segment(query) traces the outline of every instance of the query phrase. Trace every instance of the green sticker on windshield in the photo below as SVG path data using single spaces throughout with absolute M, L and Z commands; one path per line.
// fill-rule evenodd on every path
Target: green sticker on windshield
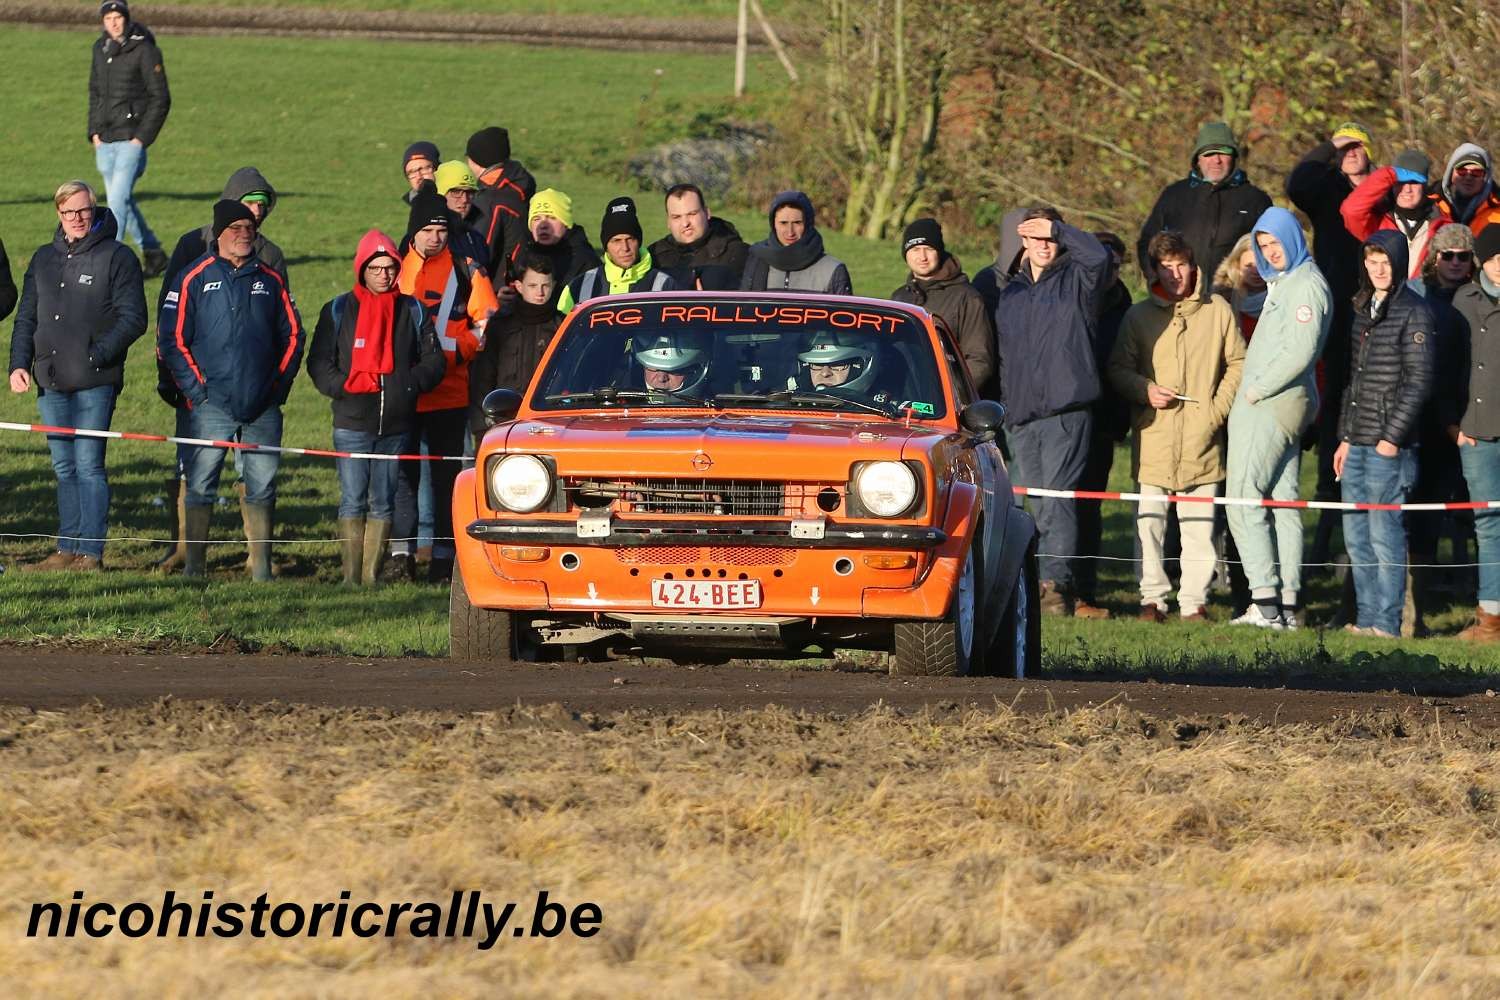
M 913 412 L 926 415 L 935 415 L 935 408 L 933 404 L 919 401 L 913 401 L 907 405 Z

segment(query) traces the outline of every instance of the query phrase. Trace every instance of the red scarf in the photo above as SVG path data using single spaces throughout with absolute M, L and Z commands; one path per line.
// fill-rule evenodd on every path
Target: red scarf
M 351 394 L 374 393 L 380 391 L 380 375 L 390 374 L 394 370 L 393 353 L 393 327 L 394 309 L 399 293 L 394 287 L 390 292 L 376 294 L 360 283 L 352 289 L 358 309 L 349 374 L 344 385 L 344 392 Z

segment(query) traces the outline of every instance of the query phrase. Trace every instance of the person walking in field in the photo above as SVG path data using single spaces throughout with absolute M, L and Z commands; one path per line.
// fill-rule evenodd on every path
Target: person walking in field
M 1269 207 L 1253 225 L 1253 249 L 1258 270 L 1267 288 L 1245 357 L 1239 390 L 1229 415 L 1226 496 L 1239 498 L 1290 500 L 1298 498 L 1301 442 L 1318 409 L 1315 368 L 1331 323 L 1332 303 L 1328 285 L 1310 255 L 1300 224 L 1286 208 Z M 1229 507 L 1228 521 L 1251 591 L 1252 604 L 1234 623 L 1276 629 L 1298 627 L 1303 539 L 1301 519 L 1298 510 L 1235 505 Z
M 142 272 L 135 255 L 116 239 L 118 225 L 112 213 L 99 211 L 92 188 L 77 179 L 61 185 L 53 197 L 59 223 L 52 241 L 36 250 L 25 273 L 10 349 L 10 389 L 17 394 L 36 388 L 41 419 L 50 426 L 107 431 L 124 381 L 124 367 L 129 346 L 146 331 L 146 312 Z M 48 446 L 57 480 L 57 505 L 60 523 L 57 550 L 30 568 L 41 570 L 102 570 L 110 497 L 103 438 L 49 434 Z
M 1225 427 L 1241 378 L 1245 349 L 1231 306 L 1209 290 L 1207 276 L 1199 267 L 1182 235 L 1166 231 L 1153 237 L 1147 249 L 1155 279 L 1147 299 L 1133 306 L 1126 315 L 1109 362 L 1109 377 L 1118 392 L 1133 404 L 1133 474 L 1143 495 L 1182 494 L 1203 499 L 1219 496 L 1225 476 Z M 1209 588 L 1217 560 L 1214 505 L 1189 503 L 1177 505 L 1181 539 L 1179 613 L 1184 621 L 1204 620 Z M 1136 523 L 1141 550 L 1141 621 L 1165 623 L 1170 586 L 1165 559 L 1167 504 L 1141 502 Z
M 1399 233 L 1383 230 L 1372 234 L 1363 247 L 1365 277 L 1355 300 L 1356 313 L 1351 338 L 1351 377 L 1340 421 L 1341 444 L 1334 457 L 1335 473 L 1341 477 L 1345 502 L 1388 504 L 1405 504 L 1417 477 L 1417 447 L 1425 408 L 1433 385 L 1436 342 L 1432 311 L 1422 296 L 1408 285 L 1407 242 Z M 1399 638 L 1405 596 L 1407 540 L 1401 511 L 1353 511 L 1345 513 L 1343 527 L 1354 585 L 1358 621 L 1345 626 L 1352 632 L 1388 638 Z
M 319 391 L 331 399 L 335 451 L 396 456 L 410 451 L 418 397 L 439 385 L 446 367 L 431 319 L 419 301 L 399 292 L 400 257 L 396 241 L 375 229 L 363 236 L 355 253 L 353 290 L 332 298 L 321 310 L 308 354 L 307 370 Z M 399 467 L 395 460 L 341 457 L 337 461 L 340 489 L 338 516 L 342 546 L 343 583 L 372 585 L 377 581 L 391 532 Z
M 282 411 L 301 363 L 306 337 L 290 291 L 279 272 L 261 262 L 255 254 L 256 218 L 249 205 L 225 198 L 214 205 L 213 249 L 188 266 L 166 298 L 158 319 L 158 348 L 190 410 L 192 438 L 280 446 L 282 433 Z M 238 461 L 245 485 L 244 520 L 252 578 L 259 583 L 271 581 L 271 544 L 279 453 L 253 450 L 242 452 Z M 226 449 L 196 445 L 186 463 L 186 548 L 184 576 L 201 577 L 206 574 L 206 542 Z
M 134 197 L 134 187 L 147 168 L 147 148 L 155 142 L 170 110 L 171 99 L 161 53 L 150 30 L 132 20 L 125 0 L 107 0 L 98 8 L 102 23 L 101 36 L 94 42 L 89 86 L 88 135 L 95 149 L 96 165 L 104 181 L 109 210 L 116 216 L 119 233 L 140 246 L 144 260 L 144 277 L 154 277 L 164 270 L 168 259 Z

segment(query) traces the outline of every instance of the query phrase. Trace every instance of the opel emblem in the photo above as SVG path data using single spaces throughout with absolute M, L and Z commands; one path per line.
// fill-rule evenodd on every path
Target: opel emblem
M 714 463 L 709 455 L 700 450 L 691 457 L 691 464 L 694 469 L 699 472 L 706 472 L 711 469 Z

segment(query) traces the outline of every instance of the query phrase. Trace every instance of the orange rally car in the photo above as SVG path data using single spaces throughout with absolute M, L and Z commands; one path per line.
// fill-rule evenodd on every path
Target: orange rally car
M 995 673 L 1023 675 L 1038 668 L 1040 647 L 1034 522 L 1016 503 L 995 439 L 1003 412 L 998 403 L 978 399 L 950 332 L 922 309 L 880 300 L 796 294 L 662 293 L 598 298 L 574 310 L 558 330 L 526 394 L 500 387 L 483 400 L 488 429 L 473 468 L 460 473 L 453 497 L 458 569 L 451 582 L 450 655 L 466 659 L 536 659 L 594 649 L 660 650 L 690 657 L 706 650 L 830 652 L 836 647 L 889 649 L 893 674 Z

